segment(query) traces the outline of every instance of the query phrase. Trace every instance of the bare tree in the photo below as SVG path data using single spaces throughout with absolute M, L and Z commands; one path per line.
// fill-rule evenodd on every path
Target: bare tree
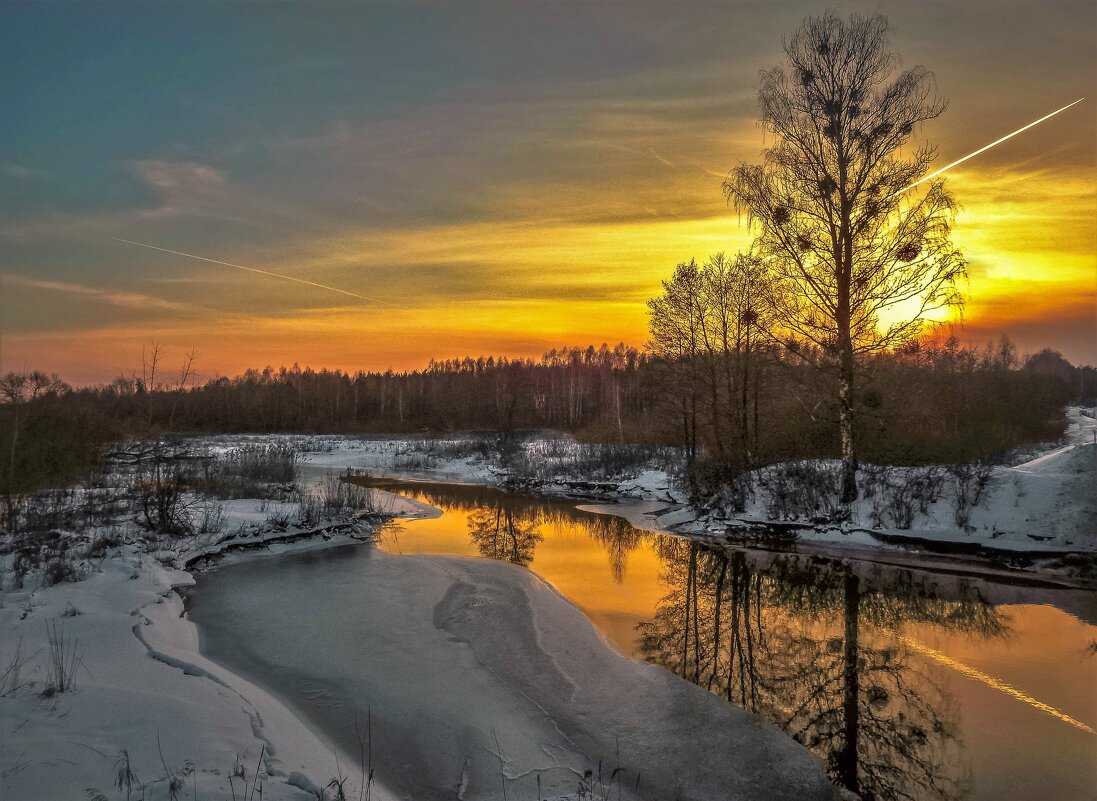
M 26 423 L 27 409 L 38 399 L 50 393 L 61 393 L 69 388 L 54 374 L 48 375 L 40 371 L 24 370 L 16 372 L 10 372 L 0 377 L 0 402 L 8 407 L 5 424 L 4 439 L 7 439 L 8 451 L 2 482 L 6 506 L 6 517 L 11 525 L 15 525 L 14 513 L 18 486 L 27 484 L 26 476 L 18 476 L 17 459 L 21 445 L 20 436 Z
M 194 367 L 198 354 L 194 348 L 185 355 L 177 377 L 164 379 L 162 364 L 165 353 L 164 345 L 156 340 L 151 340 L 142 346 L 141 367 L 140 374 L 136 371 L 120 374 L 113 384 L 118 391 L 127 394 L 132 393 L 140 399 L 146 425 L 151 429 L 157 416 L 157 402 L 163 394 L 169 395 L 171 402 L 168 411 L 167 425 L 169 429 L 173 426 L 176 413 L 182 393 L 186 391 L 188 384 L 194 386 L 198 375 Z
M 675 390 L 669 394 L 682 421 L 683 444 L 690 462 L 696 457 L 698 444 L 697 429 L 698 424 L 699 356 L 703 349 L 702 340 L 704 324 L 700 271 L 695 261 L 678 264 L 671 279 L 662 282 L 663 294 L 648 301 L 651 337 L 646 348 L 667 367 Z
M 758 388 L 757 354 L 762 344 L 762 332 L 772 314 L 772 285 L 759 259 L 754 254 L 736 254 L 732 259 L 718 252 L 700 266 L 694 261 L 680 263 L 671 278 L 663 283 L 663 294 L 649 301 L 650 333 L 648 349 L 664 367 L 671 382 L 664 396 L 676 406 L 682 420 L 684 444 L 692 460 L 701 441 L 718 464 L 737 456 L 740 465 L 752 461 L 751 432 L 757 429 L 757 419 L 750 415 L 750 393 Z
M 742 464 L 749 464 L 757 448 L 757 404 L 760 379 L 759 363 L 756 357 L 763 345 L 763 332 L 771 325 L 774 302 L 772 283 L 761 259 L 753 253 L 738 253 L 730 259 L 719 253 L 707 260 L 702 270 L 702 284 L 704 288 L 706 343 L 714 343 L 716 360 L 722 365 L 722 380 L 727 397 L 727 416 L 736 428 Z M 754 401 L 753 416 L 751 412 L 752 392 Z
M 168 424 L 169 429 L 173 426 L 176 410 L 182 393 L 186 391 L 188 382 L 193 383 L 198 377 L 193 367 L 198 355 L 197 350 L 193 349 L 186 354 L 178 376 L 178 380 L 171 389 L 173 397 L 169 415 Z
M 910 185 L 925 174 L 937 151 L 929 144 L 905 148 L 917 125 L 940 115 L 947 104 L 933 94 L 931 74 L 920 66 L 898 72 L 898 57 L 888 49 L 887 20 L 882 16 L 840 18 L 831 12 L 807 19 L 785 44 L 787 64 L 763 73 L 759 95 L 763 125 L 774 140 L 761 165 L 742 165 L 731 173 L 723 186 L 726 194 L 757 229 L 759 251 L 785 291 L 780 293 L 779 322 L 788 339 L 809 342 L 824 355 L 827 368 L 836 376 L 839 425 L 843 466 L 842 502 L 849 503 L 857 497 L 853 419 L 858 356 L 893 347 L 916 337 L 933 311 L 961 302 L 954 283 L 964 274 L 965 260 L 949 241 L 955 204 L 942 179 L 927 181 L 915 192 Z
M 469 537 L 483 556 L 527 567 L 534 558 L 536 547 L 544 537 L 538 530 L 540 521 L 536 515 L 524 514 L 507 504 L 498 503 L 492 508 L 479 508 L 468 515 Z
M 141 370 L 139 376 L 135 370 L 123 378 L 126 384 L 133 387 L 135 394 L 141 399 L 146 425 L 151 427 L 154 416 L 154 404 L 155 394 L 161 389 L 159 373 L 160 360 L 163 354 L 163 348 L 160 342 L 152 340 L 146 345 L 142 344 Z

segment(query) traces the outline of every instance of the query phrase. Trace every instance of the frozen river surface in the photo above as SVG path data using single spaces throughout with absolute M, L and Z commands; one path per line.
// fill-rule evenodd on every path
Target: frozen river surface
M 884 798 L 1090 798 L 1097 774 L 1094 594 L 1012 586 L 900 568 L 717 548 L 639 531 L 618 518 L 583 513 L 567 502 L 534 500 L 482 488 L 422 484 L 401 489 L 445 512 L 440 518 L 401 523 L 383 533 L 381 548 L 347 547 L 230 564 L 201 577 L 187 604 L 206 655 L 278 694 L 356 766 L 369 728 L 376 780 L 398 797 L 432 799 L 529 798 L 574 795 L 585 771 L 599 772 L 623 798 L 825 798 L 831 794 L 820 778 L 825 763 L 832 781 Z M 777 727 L 817 753 L 815 762 Z

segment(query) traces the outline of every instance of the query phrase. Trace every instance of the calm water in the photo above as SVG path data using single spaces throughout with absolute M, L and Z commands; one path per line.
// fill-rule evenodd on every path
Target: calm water
M 733 703 L 768 717 L 827 761 L 832 778 L 870 799 L 1094 799 L 1097 776 L 1097 593 L 1019 587 L 931 572 L 804 556 L 717 548 L 636 530 L 620 518 L 581 512 L 568 502 L 531 499 L 477 487 L 389 482 L 385 486 L 443 509 L 442 518 L 394 523 L 382 531 L 381 544 L 388 553 L 432 553 L 481 556 L 525 565 L 553 584 L 625 652 L 657 663 Z M 219 610 L 203 607 L 195 618 L 201 629 Z M 251 569 L 277 574 L 283 560 L 271 560 Z M 197 599 L 218 576 L 216 572 L 199 581 Z M 215 658 L 226 656 L 203 635 L 203 646 Z

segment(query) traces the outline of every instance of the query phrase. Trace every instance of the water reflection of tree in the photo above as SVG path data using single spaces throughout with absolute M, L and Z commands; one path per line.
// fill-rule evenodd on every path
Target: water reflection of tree
M 905 625 L 917 622 L 987 637 L 1005 633 L 1006 621 L 993 607 L 962 591 L 958 600 L 943 600 L 912 572 L 898 570 L 860 575 L 836 562 L 792 556 L 761 557 L 668 539 L 663 546 L 669 592 L 652 620 L 640 625 L 640 650 L 647 658 L 720 695 L 769 718 L 826 759 L 831 778 L 867 799 L 955 799 L 966 793 L 965 771 L 951 703 L 941 688 L 920 666 L 896 632 Z
M 628 554 L 639 546 L 649 535 L 635 528 L 627 521 L 618 517 L 587 513 L 581 520 L 582 528 L 589 537 L 603 545 L 606 550 L 614 580 L 618 583 L 623 583 L 626 571 Z
M 359 479 L 360 484 L 411 494 L 432 505 L 467 513 L 470 539 L 483 556 L 528 566 L 534 558 L 536 547 L 544 538 L 541 532 L 546 528 L 554 528 L 559 535 L 578 530 L 605 547 L 614 580 L 623 583 L 627 567 L 627 556 L 651 535 L 635 528 L 623 518 L 577 511 L 574 502 L 564 499 L 525 497 L 485 487 L 421 483 L 412 486 L 396 481 L 381 479 Z
M 539 522 L 536 517 L 516 514 L 512 508 L 500 504 L 493 507 L 480 507 L 468 514 L 469 537 L 483 556 L 527 567 L 534 557 L 536 546 L 544 538 L 539 529 Z

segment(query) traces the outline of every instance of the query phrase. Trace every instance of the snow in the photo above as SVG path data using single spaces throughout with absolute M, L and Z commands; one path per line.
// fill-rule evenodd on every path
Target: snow
M 220 502 L 224 515 L 224 530 L 233 531 L 245 527 L 263 524 L 273 517 L 284 515 L 291 517 L 296 516 L 300 504 L 293 502 L 273 501 L 254 499 L 237 499 Z
M 495 562 L 438 557 L 387 557 L 377 553 L 368 575 L 355 578 L 370 598 L 362 617 L 377 632 L 362 658 L 374 660 L 379 715 L 391 690 L 384 677 L 405 681 L 407 708 L 387 710 L 391 721 L 410 709 L 410 728 L 440 722 L 432 749 L 470 762 L 455 778 L 466 798 L 493 798 L 486 777 L 501 757 L 483 732 L 499 734 L 505 775 L 520 783 L 535 768 L 562 788 L 595 759 L 613 755 L 619 739 L 622 764 L 642 769 L 651 797 L 791 798 L 830 797 L 815 759 L 776 729 L 657 668 L 632 661 L 608 644 L 580 611 L 528 571 Z M 0 591 L 0 675 L 21 643 L 25 674 L 37 683 L 0 699 L 0 798 L 84 798 L 89 786 L 113 795 L 117 756 L 125 750 L 151 801 L 168 798 L 167 774 L 195 765 L 185 785 L 197 783 L 199 797 L 229 797 L 242 780 L 229 777 L 239 760 L 251 775 L 263 753 L 264 799 L 303 801 L 335 776 L 355 773 L 349 742 L 330 743 L 273 692 L 200 655 L 196 626 L 185 618 L 177 589 L 194 583 L 182 567 L 198 556 L 220 557 L 226 567 L 270 556 L 358 542 L 349 521 L 310 529 L 270 527 L 270 518 L 295 518 L 295 502 L 247 500 L 223 501 L 224 525 L 194 540 L 189 554 L 160 554 L 164 563 L 128 544 L 86 564 L 87 579 L 51 587 Z M 1014 467 L 994 467 L 985 497 L 960 527 L 947 491 L 906 529 L 872 527 L 871 500 L 857 501 L 849 521 L 836 526 L 784 520 L 804 542 L 863 548 L 941 545 L 1032 553 L 1097 552 L 1097 422 L 1092 411 L 1072 407 L 1064 444 Z M 349 469 L 400 477 L 504 486 L 508 474 L 481 457 L 423 440 L 264 436 L 204 438 L 215 454 L 245 442 L 291 441 L 305 447 L 301 470 L 311 482 Z M 548 494 L 585 494 L 618 501 L 583 508 L 625 517 L 637 527 L 723 541 L 746 524 L 772 524 L 757 496 L 740 515 L 692 508 L 667 472 L 650 466 L 618 479 L 587 482 L 560 478 L 538 488 Z M 44 698 L 41 692 L 47 664 L 47 622 L 58 624 L 81 658 L 73 690 Z M 377 507 L 384 515 L 426 517 L 440 511 L 399 495 L 373 490 Z M 426 668 L 420 675 L 396 668 L 409 654 Z M 374 787 L 373 798 L 400 797 L 401 788 Z M 261 548 L 242 555 L 230 549 L 240 543 Z M 426 689 L 446 687 L 443 703 Z M 247 632 L 248 620 L 237 617 L 229 622 Z M 404 770 L 414 775 L 430 754 Z
M 187 796 L 227 798 L 244 791 L 244 773 L 249 784 L 262 777 L 264 799 L 316 800 L 315 792 L 345 772 L 339 751 L 272 695 L 199 654 L 197 628 L 184 617 L 184 604 L 177 590 L 194 584 L 193 575 L 180 569 L 206 557 L 228 563 L 362 542 L 369 525 L 354 518 L 325 521 L 312 528 L 278 522 L 296 518 L 298 503 L 255 499 L 203 502 L 221 507 L 223 523 L 216 529 L 175 543 L 173 550 L 155 551 L 153 543 L 131 542 L 110 549 L 103 557 L 79 559 L 84 580 L 44 587 L 33 573 L 25 579 L 25 590 L 6 586 L 0 594 L 0 676 L 19 652 L 24 662 L 20 671 L 31 683 L 0 698 L 0 798 L 29 799 L 84 798 L 90 787 L 114 797 L 118 757 L 125 752 L 150 801 L 168 798 L 170 776 L 184 778 Z M 49 663 L 49 625 L 62 632 L 78 662 L 72 691 L 43 695 Z M 375 505 L 390 515 L 429 517 L 438 511 L 416 501 L 378 492 Z M 63 535 L 76 543 L 95 531 Z M 139 533 L 122 526 L 127 537 Z M 373 792 L 373 797 L 385 801 L 383 792 Z
M 414 799 L 453 798 L 472 799 L 498 799 L 504 775 L 510 797 L 531 798 L 540 777 L 543 797 L 572 796 L 584 770 L 624 768 L 618 779 L 623 798 L 740 799 L 828 799 L 834 796 L 818 760 L 774 726 L 655 666 L 635 661 L 615 650 L 576 607 L 529 570 L 493 560 L 436 556 L 394 556 L 374 551 L 349 556 L 234 566 L 216 574 L 195 598 L 194 614 L 208 637 L 213 655 L 270 678 L 282 697 L 323 697 L 324 705 L 307 704 L 306 713 L 320 716 L 351 760 L 356 748 L 355 707 L 361 724 L 369 707 L 374 737 L 373 760 L 377 781 L 396 797 Z M 246 630 L 226 619 L 225 610 L 240 610 L 250 623 Z M 302 641 L 278 642 L 278 632 L 307 631 Z M 311 590 L 320 581 L 330 592 Z
M 434 612 L 436 624 L 472 649 L 479 662 L 533 700 L 593 759 L 620 753 L 621 764 L 640 774 L 643 797 L 692 799 L 830 798 L 834 795 L 817 760 L 773 725 L 656 666 L 631 660 L 613 648 L 578 609 L 533 574 L 503 563 L 461 560 L 461 570 Z
M 196 628 L 182 617 L 182 603 L 172 588 L 192 583 L 188 574 L 164 566 L 146 556 L 119 549 L 95 565 L 96 571 L 83 581 L 25 592 L 9 591 L 2 593 L 0 658 L 6 666 L 20 640 L 23 655 L 32 655 L 24 671 L 39 683 L 0 700 L 0 796 L 13 799 L 83 798 L 90 787 L 114 796 L 115 760 L 124 749 L 138 778 L 150 786 L 146 798 L 155 801 L 169 797 L 163 761 L 173 773 L 192 761 L 196 772 L 186 780 L 188 795 L 195 784 L 201 797 L 230 797 L 229 775 L 237 756 L 243 760 L 250 778 L 265 747 L 266 753 L 264 798 L 305 801 L 313 784 L 299 776 L 323 777 L 335 773 L 334 751 L 272 697 L 200 656 Z M 40 694 L 46 666 L 47 622 L 54 623 L 75 646 L 80 662 L 72 690 L 46 698 Z M 286 783 L 293 776 L 302 788 Z M 236 792 L 241 791 L 241 779 L 235 778 Z M 68 607 L 80 613 L 64 616 Z
M 453 458 L 432 454 L 426 448 L 435 449 L 446 444 L 446 440 L 428 440 L 412 438 L 373 439 L 331 438 L 325 450 L 302 453 L 301 463 L 328 473 L 345 470 L 364 471 L 381 476 L 417 477 L 459 483 L 492 484 L 498 481 L 498 475 L 487 462 L 471 456 Z
M 500 760 L 488 736 L 499 738 L 507 780 L 525 787 L 539 771 L 546 788 L 572 793 L 583 770 L 614 754 L 643 773 L 640 793 L 625 791 L 624 798 L 660 798 L 673 791 L 687 798 L 831 798 L 831 790 L 816 759 L 777 728 L 656 667 L 636 662 L 614 650 L 578 609 L 528 570 L 501 563 L 445 557 L 390 557 L 372 550 L 364 571 L 357 564 L 349 580 L 363 595 L 357 607 L 369 636 L 345 638 L 363 648 L 351 661 L 318 660 L 315 640 L 287 640 L 297 614 L 312 628 L 323 628 L 308 599 L 343 599 L 342 593 L 316 593 L 315 584 L 340 579 L 326 569 L 293 593 L 239 585 L 245 596 L 223 616 L 242 649 L 249 637 L 261 637 L 280 666 L 293 667 L 295 657 L 322 685 L 326 668 L 352 683 L 328 691 L 372 704 L 376 730 L 388 743 L 419 742 L 402 755 L 393 792 L 379 779 L 371 791 L 374 799 L 431 797 L 406 792 L 408 780 L 464 780 L 463 799 L 494 798 Z M 200 797 L 230 797 L 233 764 L 242 763 L 250 777 L 263 753 L 264 798 L 303 800 L 336 776 L 349 776 L 347 789 L 359 783 L 351 741 L 330 742 L 277 694 L 198 653 L 198 628 L 186 618 L 177 588 L 193 585 L 194 577 L 124 546 L 97 561 L 85 581 L 3 594 L 0 618 L 5 666 L 17 641 L 31 658 L 25 669 L 42 681 L 47 621 L 56 622 L 76 646 L 82 665 L 72 690 L 43 699 L 40 684 L 0 700 L 0 784 L 5 798 L 75 798 L 91 786 L 111 794 L 117 756 L 125 750 L 151 801 L 169 797 L 167 777 L 190 764 Z M 338 534 L 329 540 L 272 543 L 266 550 L 225 558 L 221 570 L 270 561 L 269 557 L 355 542 Z M 265 632 L 259 609 L 274 609 Z M 451 775 L 438 772 L 452 763 L 464 767 Z M 249 502 L 231 505 L 250 515 Z
M 764 491 L 760 490 L 770 466 L 753 473 L 754 492 L 742 512 L 727 512 L 719 509 L 697 510 L 668 493 L 665 503 L 589 505 L 583 508 L 602 513 L 617 514 L 643 530 L 670 532 L 711 540 L 734 539 L 777 524 L 801 542 L 886 549 L 898 547 L 949 548 L 971 553 L 1010 552 L 1051 556 L 1064 553 L 1097 551 L 1097 423 L 1092 410 L 1075 407 L 1067 409 L 1068 425 L 1064 444 L 1020 465 L 993 467 L 985 495 L 972 509 L 965 526 L 956 522 L 956 489 L 946 477 L 940 497 L 923 512 L 916 510 L 910 528 L 874 525 L 873 499 L 863 496 L 851 506 L 850 520 L 839 524 L 813 523 L 803 518 L 773 519 L 767 513 Z M 648 477 L 648 489 L 635 497 L 659 497 L 664 488 Z M 818 469 L 835 468 L 835 464 L 815 459 L 811 464 Z M 903 476 L 904 468 L 895 468 L 896 475 Z

